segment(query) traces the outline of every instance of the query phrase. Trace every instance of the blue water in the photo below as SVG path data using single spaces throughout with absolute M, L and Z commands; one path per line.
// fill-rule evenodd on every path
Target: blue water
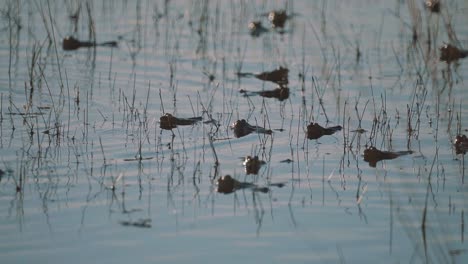
M 465 222 L 467 191 L 462 155 L 456 155 L 452 143 L 460 124 L 461 134 L 466 133 L 465 83 L 467 62 L 463 60 L 448 65 L 439 61 L 439 47 L 450 40 L 446 23 L 450 21 L 460 46 L 466 48 L 466 1 L 443 2 L 441 14 L 430 13 L 419 0 L 412 5 L 398 1 L 287 1 L 288 18 L 283 35 L 272 29 L 265 14 L 272 10 L 284 9 L 286 4 L 274 1 L 167 1 L 130 1 L 21 3 L 7 0 L 1 5 L 0 64 L 1 115 L 0 120 L 0 258 L 2 263 L 207 263 L 386 263 L 407 262 L 464 263 L 467 258 Z M 288 67 L 290 96 L 284 101 L 256 96 L 244 97 L 240 89 L 252 92 L 275 89 L 278 85 L 253 78 L 237 78 L 236 71 L 261 73 L 281 67 Z M 270 186 L 267 193 L 244 189 L 228 194 L 217 193 L 217 179 L 228 174 L 238 181 L 252 183 L 260 187 L 281 183 L 284 187 Z M 412 150 L 412 154 L 380 162 L 373 168 L 363 160 L 364 149 L 370 145 L 389 151 Z M 82 48 L 74 51 L 63 51 L 61 44 L 65 36 L 72 35 L 81 40 L 88 40 L 95 34 L 97 43 L 116 40 L 119 47 Z M 273 135 L 255 134 L 236 139 L 229 126 L 239 119 L 273 130 Z M 202 116 L 204 120 L 192 126 L 180 126 L 172 131 L 160 129 L 159 119 L 166 112 L 182 118 Z M 307 140 L 306 127 L 312 120 L 324 126 L 343 125 L 343 131 L 315 140 Z M 247 155 L 257 156 L 266 162 L 257 175 L 246 175 L 242 162 Z M 269 31 L 257 37 L 249 35 L 247 24 L 259 19 Z M 412 43 L 412 25 L 417 25 L 418 42 Z M 427 47 L 428 31 L 432 35 L 431 49 Z M 76 26 L 70 16 L 78 10 Z M 359 122 L 366 133 L 358 135 Z M 408 134 L 408 122 L 415 133 Z M 373 130 L 374 118 L 379 126 Z

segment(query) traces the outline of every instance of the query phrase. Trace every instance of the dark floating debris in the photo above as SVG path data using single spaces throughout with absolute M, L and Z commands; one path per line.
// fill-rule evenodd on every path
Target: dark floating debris
M 289 69 L 287 68 L 281 67 L 272 71 L 268 71 L 256 74 L 254 73 L 245 73 L 239 72 L 236 74 L 240 77 L 255 77 L 258 79 L 265 81 L 269 81 L 277 84 L 281 86 L 285 86 L 289 83 L 288 77 Z
M 124 226 L 130 226 L 142 228 L 150 228 L 152 227 L 151 223 L 151 219 L 147 218 L 145 219 L 140 219 L 136 221 L 120 221 L 120 224 Z
M 394 159 L 403 155 L 405 155 L 413 153 L 412 151 L 400 151 L 396 152 L 386 151 L 381 151 L 374 147 L 370 147 L 364 150 L 364 161 L 368 162 L 371 168 L 372 167 L 376 168 L 376 163 L 383 160 L 389 160 Z
M 225 194 L 229 194 L 241 189 L 250 189 L 255 192 L 269 193 L 270 189 L 271 188 L 263 186 L 259 186 L 253 183 L 245 182 L 241 182 L 233 178 L 229 175 L 227 175 L 222 177 L 217 180 L 217 192 Z M 285 183 L 272 183 L 267 186 L 281 188 L 285 186 Z
M 339 131 L 343 128 L 341 126 L 337 126 L 329 127 L 325 128 L 316 123 L 311 122 L 307 127 L 307 138 L 310 139 L 317 139 L 325 135 L 331 135 L 338 131 Z
M 248 24 L 249 34 L 254 37 L 258 37 L 262 34 L 268 32 L 268 29 L 263 26 L 261 22 L 262 21 L 253 21 Z
M 463 50 L 453 45 L 449 44 L 446 44 L 439 48 L 440 52 L 440 60 L 449 63 L 453 62 L 466 57 L 468 56 L 468 50 Z
M 277 11 L 273 11 L 269 12 L 268 17 L 268 19 L 272 25 L 273 28 L 284 28 L 286 22 L 289 17 L 286 13 L 286 11 L 284 10 L 279 10 Z
M 178 118 L 168 113 L 166 113 L 166 114 L 160 117 L 160 128 L 163 129 L 167 130 L 171 130 L 179 126 L 193 125 L 198 122 L 202 121 L 202 117 L 182 118 Z
M 429 0 L 425 2 L 425 4 L 426 8 L 431 12 L 436 13 L 440 13 L 440 8 L 441 8 L 439 0 Z
M 71 36 L 69 36 L 64 38 L 62 42 L 62 46 L 63 50 L 68 51 L 74 50 L 85 47 L 105 46 L 108 47 L 116 47 L 118 46 L 116 41 L 111 41 L 100 43 L 85 41 L 81 41 Z
M 275 98 L 279 100 L 279 101 L 283 101 L 289 98 L 289 88 L 281 86 L 273 90 L 269 90 L 261 91 L 251 92 L 244 90 L 240 90 L 240 92 L 247 96 L 258 95 L 259 95 L 266 98 Z
M 266 164 L 266 162 L 262 160 L 259 160 L 258 156 L 253 157 L 249 156 L 247 156 L 244 161 L 243 164 L 245 167 L 246 174 L 252 174 L 257 175 L 262 165 Z
M 455 140 L 454 143 L 456 154 L 461 154 L 465 155 L 468 150 L 468 137 L 465 135 L 457 135 Z
M 235 137 L 239 138 L 247 135 L 254 132 L 258 133 L 269 134 L 273 134 L 272 130 L 263 128 L 264 127 L 249 125 L 245 119 L 241 119 L 243 120 L 238 120 L 230 127 L 233 129 L 234 135 Z

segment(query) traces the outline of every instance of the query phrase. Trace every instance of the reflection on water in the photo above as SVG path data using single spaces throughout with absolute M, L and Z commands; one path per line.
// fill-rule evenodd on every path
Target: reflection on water
M 273 82 L 281 86 L 285 86 L 289 83 L 289 79 L 288 75 L 289 73 L 289 69 L 282 67 L 278 67 L 280 68 L 271 71 L 267 71 L 259 73 L 239 72 L 236 74 L 240 77 L 254 77 L 260 80 Z
M 229 263 L 380 263 L 384 259 L 392 263 L 465 263 L 468 257 L 465 239 L 467 188 L 464 180 L 467 118 L 466 67 L 467 1 L 319 1 L 289 0 L 279 3 L 272 1 L 76 1 L 5 1 L 0 7 L 0 77 L 0 258 L 3 263 L 75 263 L 98 262 L 121 263 L 203 263 L 214 258 Z M 245 157 L 243 165 L 237 157 Z
M 283 101 L 289 98 L 289 88 L 285 87 L 279 87 L 277 88 L 272 90 L 268 90 L 253 92 L 246 91 L 241 89 L 240 92 L 246 96 L 260 95 L 261 96 L 267 98 L 275 98 L 280 101 Z

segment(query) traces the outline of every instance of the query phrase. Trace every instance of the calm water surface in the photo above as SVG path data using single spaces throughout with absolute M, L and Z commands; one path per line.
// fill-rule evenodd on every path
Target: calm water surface
M 468 1 L 443 1 L 440 13 L 429 12 L 421 1 L 200 1 L 3 1 L 1 5 L 0 62 L 1 115 L 0 120 L 0 258 L 2 263 L 321 263 L 464 263 L 468 258 L 466 231 L 467 191 L 463 156 L 455 153 L 452 143 L 457 133 L 466 133 L 467 116 L 466 95 L 467 61 L 447 63 L 439 61 L 439 47 L 448 42 L 467 49 Z M 259 96 L 258 92 L 277 88 L 277 84 L 252 77 L 239 77 L 237 73 L 262 73 L 280 68 L 288 68 L 289 98 L 281 100 Z M 363 159 L 364 150 L 371 146 L 387 151 L 412 151 L 395 159 L 380 161 L 373 167 Z M 239 118 L 274 131 L 270 134 L 251 134 L 237 139 L 229 127 Z M 67 35 L 83 41 L 117 41 L 117 47 L 95 47 L 64 51 L 61 43 Z M 169 130 L 161 129 L 159 118 L 167 112 L 179 118 L 202 117 L 202 122 Z M 238 181 L 259 186 L 226 194 L 217 192 L 217 180 L 228 174 Z M 307 139 L 307 125 L 313 121 L 325 126 L 344 126 L 342 131 L 314 140 Z M 285 9 L 288 17 L 284 28 L 272 28 L 268 20 L 268 11 Z M 257 175 L 246 175 L 243 159 L 250 155 L 266 161 Z M 247 28 L 250 21 L 261 21 L 265 32 L 253 37 Z

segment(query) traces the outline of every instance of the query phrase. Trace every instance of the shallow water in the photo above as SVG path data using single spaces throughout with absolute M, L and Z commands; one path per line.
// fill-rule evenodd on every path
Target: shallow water
M 413 5 L 396 1 L 288 1 L 287 12 L 289 16 L 283 35 L 272 29 L 265 13 L 285 8 L 285 3 L 274 1 L 234 1 L 130 1 L 21 3 L 7 0 L 1 8 L 0 60 L 1 123 L 0 162 L 0 259 L 6 263 L 129 263 L 200 263 L 210 261 L 229 263 L 346 263 L 409 262 L 464 263 L 468 257 L 465 235 L 466 185 L 464 177 L 464 156 L 456 155 L 451 142 L 459 132 L 466 133 L 467 115 L 465 85 L 467 60 L 449 64 L 439 61 L 437 47 L 451 40 L 447 26 L 449 20 L 460 46 L 467 48 L 467 1 L 444 1 L 440 14 L 429 13 L 418 0 Z M 259 96 L 254 92 L 277 89 L 277 84 L 252 77 L 239 78 L 237 72 L 258 73 L 275 70 L 281 66 L 289 69 L 289 98 L 283 101 Z M 240 181 L 270 188 L 267 194 L 248 187 L 229 194 L 217 193 L 216 179 L 228 174 Z M 61 41 L 69 34 L 85 42 L 94 36 L 97 42 L 118 41 L 118 48 L 101 47 L 62 51 Z M 379 161 L 374 168 L 363 160 L 364 148 L 371 146 L 388 151 L 413 151 L 396 159 Z M 183 118 L 203 116 L 203 120 L 192 126 L 179 126 L 172 131 L 160 129 L 159 119 L 165 112 Z M 256 133 L 235 139 L 230 125 L 239 119 L 272 130 L 272 135 Z M 307 140 L 307 125 L 313 121 L 325 126 L 343 125 L 342 131 L 313 140 Z M 242 163 L 248 154 L 265 161 L 258 175 L 246 175 Z M 249 34 L 247 24 L 260 19 L 268 31 L 255 38 Z M 417 25 L 418 39 L 413 41 L 412 25 Z M 69 17 L 79 9 L 77 22 Z M 359 128 L 367 130 L 362 134 L 352 132 Z M 248 98 L 240 90 L 253 92 Z

